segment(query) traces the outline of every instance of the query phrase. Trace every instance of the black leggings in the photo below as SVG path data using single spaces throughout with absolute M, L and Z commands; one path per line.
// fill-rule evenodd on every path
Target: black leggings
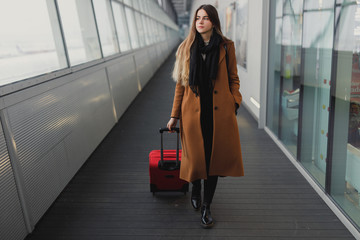
M 218 176 L 208 176 L 208 180 L 204 180 L 204 197 L 203 204 L 209 206 L 212 202 L 213 197 L 216 189 L 218 178 Z M 192 182 L 193 186 L 192 190 L 195 194 L 195 192 L 200 192 L 201 190 L 201 179 L 199 179 Z

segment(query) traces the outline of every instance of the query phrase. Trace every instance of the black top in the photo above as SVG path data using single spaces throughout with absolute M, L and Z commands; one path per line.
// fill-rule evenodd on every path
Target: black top
M 207 171 L 208 173 L 210 162 L 212 149 L 213 129 L 213 90 L 208 87 L 208 83 L 204 82 L 200 82 L 199 87 L 199 93 L 201 109 L 200 118 L 201 127 L 203 136 L 205 156 Z

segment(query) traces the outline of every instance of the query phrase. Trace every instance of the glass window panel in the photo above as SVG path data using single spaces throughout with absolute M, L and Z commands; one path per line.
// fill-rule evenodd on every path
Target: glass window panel
M 281 18 L 277 18 L 275 21 L 275 40 L 277 44 L 281 45 L 282 39 L 282 25 L 283 21 L 282 16 Z
M 320 46 L 322 48 L 333 48 L 333 25 L 334 19 L 333 17 L 334 13 L 332 8 L 331 10 L 304 12 L 304 25 L 303 30 L 304 28 L 303 39 L 303 47 L 305 48 L 316 47 Z
M 325 177 L 327 161 L 328 126 L 329 120 L 330 86 L 332 59 L 333 33 L 334 13 L 333 9 L 327 9 L 325 10 L 317 10 L 306 12 L 304 14 L 303 41 L 303 60 L 304 64 L 303 81 L 302 125 L 301 130 L 301 147 L 300 160 L 303 165 L 315 178 L 325 188 Z
M 128 5 L 128 6 L 132 6 L 132 0 L 124 0 L 124 3 Z
M 139 48 L 139 41 L 137 33 L 137 30 L 134 17 L 134 13 L 133 10 L 127 7 L 125 7 L 125 10 L 128 27 L 129 33 L 130 33 L 131 45 L 133 49 Z
M 360 225 L 360 142 L 360 44 L 360 4 L 354 4 L 354 1 L 348 1 L 344 0 L 341 10 L 339 22 L 335 40 L 336 51 L 334 57 L 334 61 L 336 61 L 336 82 L 335 97 L 334 118 L 331 167 L 331 189 L 330 193 L 341 207 L 359 227 Z
M 345 1 L 344 3 L 345 7 L 342 7 L 341 10 L 340 20 L 341 26 L 349 26 L 347 27 L 338 28 L 339 34 L 338 32 L 337 38 L 335 42 L 335 48 L 336 50 L 345 51 L 351 51 L 355 48 L 355 44 L 354 31 L 358 31 L 359 26 L 356 25 L 355 16 L 359 16 L 359 14 L 357 8 L 355 4 L 349 4 L 351 3 L 355 3 L 352 1 Z
M 96 28 L 95 23 L 92 5 L 90 0 L 77 1 L 57 0 L 58 4 L 61 18 L 62 26 L 63 26 L 68 53 L 71 65 L 75 65 L 89 61 L 101 58 L 100 46 Z
M 151 17 L 155 18 L 156 17 L 155 10 L 156 12 L 156 8 L 154 8 L 155 2 L 151 1 L 149 1 L 148 4 L 148 13 Z
M 160 23 L 158 22 L 156 23 L 159 35 L 158 36 L 158 41 L 162 41 L 162 28 L 160 27 L 162 27 Z
M 139 10 L 140 6 L 139 8 L 139 1 L 137 0 L 132 0 L 133 4 L 133 7 L 137 10 Z
M 155 42 L 159 42 L 160 41 L 159 38 L 160 34 L 158 24 L 155 20 L 153 20 L 153 24 L 155 31 L 154 29 L 155 35 Z
M 286 15 L 283 17 L 282 34 L 282 45 L 287 46 L 301 46 L 302 36 L 302 16 L 298 15 Z
M 334 2 L 334 1 L 325 0 L 319 1 L 309 0 L 305 0 L 304 5 L 304 10 L 316 10 L 329 9 L 333 9 L 335 3 Z
M 283 0 L 276 0 L 276 10 L 275 15 L 276 13 L 276 18 L 282 18 L 283 16 L 283 4 L 284 4 Z
M 270 13 L 269 46 L 269 59 L 272 59 L 268 63 L 268 75 L 267 114 L 267 125 L 279 138 L 280 114 L 280 90 L 281 74 L 281 70 L 282 32 L 283 18 L 282 14 L 283 0 L 276 0 L 275 5 L 273 0 L 270 5 Z
M 301 14 L 303 9 L 303 0 L 284 0 L 283 11 L 284 11 L 284 15 L 289 15 L 293 16 Z
M 6 1 L 6 4 L 1 4 L 0 13 L 0 85 L 4 85 L 12 82 L 31 77 L 67 67 L 67 63 L 63 44 L 56 12 L 54 2 L 43 0 L 33 1 L 20 0 L 16 1 Z
M 151 40 L 152 31 L 150 25 L 150 20 L 147 16 L 143 16 L 143 21 L 146 34 L 147 43 L 148 45 L 152 44 L 152 38 Z
M 154 29 L 153 34 L 153 39 L 154 43 L 160 42 L 159 41 L 158 37 L 159 35 L 157 25 L 158 24 L 154 21 L 156 20 L 151 19 L 152 29 Z
M 339 19 L 341 7 L 339 6 L 337 6 L 335 10 L 335 22 L 339 22 L 338 19 Z
M 145 15 L 141 15 L 142 20 L 144 28 L 145 37 L 146 43 L 146 45 L 150 45 L 151 44 L 150 35 L 150 28 L 148 26 L 148 19 Z
M 119 52 L 118 41 L 116 35 L 115 27 L 112 14 L 110 2 L 106 0 L 93 0 L 97 23 L 100 36 L 101 43 L 103 54 L 104 56 L 108 56 Z
M 147 1 L 143 1 L 141 0 L 138 2 L 139 6 L 139 10 L 143 13 L 145 13 L 145 2 Z
M 154 38 L 154 40 L 155 42 L 159 42 L 159 31 L 157 23 L 155 20 L 152 20 L 152 22 L 154 30 L 154 35 L 155 33 Z
M 167 39 L 166 32 L 166 27 L 165 26 L 161 24 L 162 34 L 162 39 L 163 41 Z
M 141 14 L 139 12 L 135 12 L 135 17 L 137 29 L 138 30 L 140 46 L 142 47 L 145 46 L 145 33 L 143 25 L 142 18 Z
M 156 43 L 157 41 L 157 32 L 156 23 L 152 18 L 150 22 L 151 24 L 151 29 L 153 29 L 152 34 L 153 42 Z
M 126 19 L 125 18 L 124 8 L 122 4 L 117 3 L 113 1 L 112 4 L 116 30 L 117 31 L 117 35 L 120 47 L 120 50 L 123 52 L 127 51 L 131 49 L 129 38 L 127 31 Z
M 144 12 L 148 15 L 150 15 L 150 2 L 148 1 L 142 1 L 142 3 L 144 7 Z
M 285 1 L 284 7 L 287 6 L 287 11 L 292 14 L 287 14 L 283 16 L 282 35 L 281 69 L 280 82 L 281 107 L 279 113 L 279 136 L 290 152 L 297 157 L 298 122 L 300 86 L 301 53 L 302 29 L 302 16 L 298 13 L 302 11 L 302 1 Z
M 163 25 L 158 22 L 157 24 L 159 33 L 159 41 L 162 41 L 163 39 Z

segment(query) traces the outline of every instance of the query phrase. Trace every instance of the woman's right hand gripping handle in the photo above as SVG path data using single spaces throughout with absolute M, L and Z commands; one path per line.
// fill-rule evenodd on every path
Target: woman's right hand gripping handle
M 170 130 L 176 127 L 177 123 L 177 120 L 179 119 L 175 118 L 170 118 L 169 122 L 167 124 L 167 128 Z M 173 132 L 175 131 L 171 131 L 169 132 Z

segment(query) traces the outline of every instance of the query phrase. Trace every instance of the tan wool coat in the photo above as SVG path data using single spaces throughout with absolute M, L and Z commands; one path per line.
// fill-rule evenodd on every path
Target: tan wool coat
M 236 108 L 236 103 L 240 106 L 242 99 L 239 89 L 239 79 L 237 73 L 237 68 L 234 44 L 231 40 L 226 42 L 228 54 L 228 66 L 230 78 L 228 76 L 225 53 L 224 43 L 220 43 L 220 53 L 217 77 L 214 82 L 213 99 L 213 144 L 209 170 L 209 175 L 228 176 L 244 176 L 239 134 L 235 112 Z M 177 83 L 175 93 L 171 117 L 175 117 L 180 119 L 180 126 L 182 149 L 182 156 L 180 174 L 180 178 L 189 182 L 199 179 L 207 179 L 204 146 L 200 122 L 200 97 L 196 97 L 189 86 L 184 87 L 181 83 Z

